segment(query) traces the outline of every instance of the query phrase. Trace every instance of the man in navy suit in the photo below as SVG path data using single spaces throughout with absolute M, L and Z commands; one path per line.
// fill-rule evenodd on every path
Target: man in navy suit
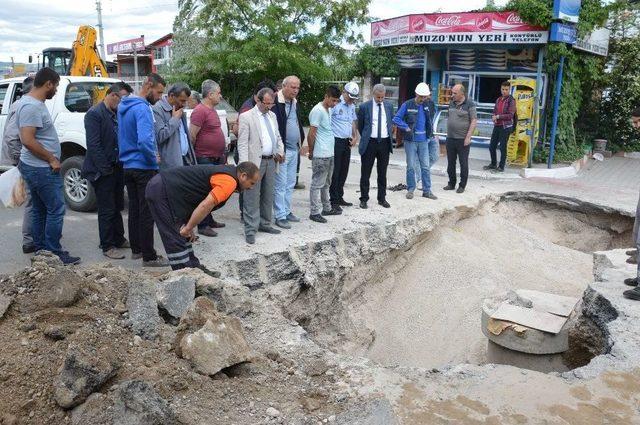
M 124 230 L 121 212 L 124 207 L 124 172 L 119 159 L 117 109 L 121 99 L 134 91 L 127 83 L 119 82 L 110 86 L 103 101 L 90 109 L 85 115 L 84 120 L 87 149 L 82 170 L 82 175 L 91 182 L 94 188 L 97 201 L 100 246 L 105 256 L 111 259 L 124 259 L 125 255 L 117 248 L 126 248 L 130 246 L 124 235 Z
M 390 153 L 392 152 L 391 131 L 393 114 L 391 104 L 384 101 L 386 87 L 381 84 L 376 84 L 373 89 L 373 99 L 362 104 L 358 112 L 358 129 L 361 135 L 359 150 L 361 157 L 361 172 L 360 187 L 361 191 L 360 208 L 366 209 L 369 198 L 370 176 L 374 163 L 377 159 L 377 176 L 378 192 L 377 196 L 378 204 L 388 209 L 390 205 L 386 200 L 386 191 L 387 181 L 386 176 Z

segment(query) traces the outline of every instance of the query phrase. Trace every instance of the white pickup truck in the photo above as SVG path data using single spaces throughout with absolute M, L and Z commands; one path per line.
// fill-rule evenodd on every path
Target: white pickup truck
M 61 172 L 63 176 L 65 200 L 70 208 L 77 211 L 93 211 L 96 206 L 96 200 L 92 185 L 80 176 L 86 150 L 86 139 L 84 125 L 84 115 L 99 97 L 99 93 L 104 91 L 110 85 L 121 80 L 109 78 L 62 76 L 57 93 L 52 99 L 45 102 L 50 113 L 62 145 Z M 22 96 L 22 84 L 24 77 L 0 80 L 0 135 L 3 135 L 4 127 L 11 104 Z M 228 141 L 228 129 L 225 109 L 217 109 L 225 135 Z

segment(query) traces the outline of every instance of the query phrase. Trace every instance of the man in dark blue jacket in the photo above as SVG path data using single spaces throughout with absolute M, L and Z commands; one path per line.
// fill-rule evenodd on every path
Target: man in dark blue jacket
M 390 153 L 392 152 L 392 145 L 391 141 L 392 133 L 391 126 L 393 117 L 391 104 L 384 100 L 386 91 L 385 85 L 377 84 L 372 88 L 373 99 L 361 104 L 357 114 L 358 120 L 358 130 L 361 135 L 359 150 L 361 157 L 361 171 L 360 188 L 361 192 L 360 203 L 360 208 L 366 209 L 369 198 L 370 177 L 374 163 L 377 161 L 377 179 L 378 191 L 377 196 L 378 204 L 386 208 L 390 208 L 390 204 L 386 200 L 386 191 L 387 181 L 386 176 Z
M 124 236 L 124 228 L 121 213 L 124 206 L 124 173 L 118 157 L 118 141 L 117 134 L 118 130 L 116 113 L 120 100 L 133 92 L 132 88 L 128 84 L 121 82 L 113 84 L 107 91 L 105 99 L 86 112 L 84 120 L 87 148 L 82 171 L 83 176 L 90 181 L 94 188 L 96 195 L 98 210 L 98 221 L 100 241 L 100 246 L 105 256 L 112 259 L 125 259 L 124 254 L 117 249 L 130 246 Z
M 158 171 L 158 152 L 155 137 L 152 106 L 162 97 L 166 84 L 163 78 L 157 74 L 153 73 L 146 77 L 138 96 L 131 95 L 126 97 L 122 100 L 118 109 L 118 133 L 119 157 L 124 169 L 124 175 L 129 201 L 129 216 L 128 220 L 129 236 L 132 253 L 132 260 L 142 258 L 144 267 L 161 267 L 168 266 L 168 261 L 156 253 L 154 246 L 153 218 L 145 198 L 145 192 L 147 184 Z
M 431 192 L 430 163 L 430 152 L 429 145 L 433 135 L 432 124 L 433 114 L 431 110 L 435 108 L 433 102 L 429 103 L 430 89 L 426 83 L 419 83 L 415 91 L 416 97 L 405 101 L 393 119 L 394 124 L 404 133 L 404 140 L 406 159 L 407 199 L 412 199 L 417 185 L 416 180 L 416 163 L 418 163 L 421 173 L 423 189 L 423 197 L 434 200 L 438 198 Z

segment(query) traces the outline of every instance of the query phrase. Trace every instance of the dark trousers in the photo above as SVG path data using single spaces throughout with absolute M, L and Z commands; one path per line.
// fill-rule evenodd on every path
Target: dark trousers
M 156 224 L 172 270 L 176 270 L 188 267 L 197 267 L 201 264 L 193 252 L 192 244 L 179 233 L 181 225 L 177 223 L 173 216 L 164 184 L 160 175 L 157 175 L 150 180 L 145 192 L 145 197 L 151 213 Z
M 390 152 L 390 138 L 378 139 L 370 139 L 365 152 L 361 157 L 361 173 L 360 186 L 361 194 L 360 201 L 369 201 L 370 176 L 375 162 L 377 166 L 377 181 L 378 189 L 377 200 L 380 202 L 386 200 L 386 191 L 387 181 L 386 176 Z
M 491 138 L 489 149 L 491 157 L 491 165 L 495 166 L 497 163 L 497 148 L 500 148 L 501 155 L 499 165 L 499 167 L 504 168 L 506 160 L 508 140 L 511 133 L 512 133 L 513 127 L 505 128 L 501 126 L 494 126 Z
M 147 184 L 158 172 L 154 170 L 134 169 L 124 169 L 124 179 L 127 190 L 129 202 L 129 214 L 128 221 L 129 237 L 132 253 L 136 254 L 142 253 L 144 261 L 151 261 L 157 259 L 157 254 L 154 248 L 154 221 L 145 198 L 145 192 Z
M 464 139 L 459 139 L 447 138 L 446 142 L 448 165 L 447 169 L 450 186 L 455 186 L 457 181 L 456 174 L 456 160 L 459 160 L 460 166 L 460 187 L 465 188 L 467 183 L 469 171 L 468 164 L 468 159 L 471 145 L 464 146 Z
M 121 166 L 116 166 L 112 174 L 108 175 L 104 175 L 92 182 L 96 194 L 98 213 L 98 222 L 100 242 L 100 246 L 104 253 L 110 249 L 121 246 L 125 242 L 123 221 L 121 213 L 124 207 L 124 172 Z
M 330 199 L 332 205 L 336 205 L 339 201 L 343 200 L 344 192 L 344 187 L 348 174 L 350 162 L 351 151 L 350 140 L 345 138 L 335 138 L 334 157 L 334 165 L 330 188 Z
M 197 157 L 196 160 L 198 164 L 222 165 L 226 163 L 225 157 L 212 158 L 210 157 Z M 214 220 L 211 213 L 204 218 L 202 222 L 198 224 L 198 228 L 201 229 L 208 227 L 212 227 L 214 223 Z

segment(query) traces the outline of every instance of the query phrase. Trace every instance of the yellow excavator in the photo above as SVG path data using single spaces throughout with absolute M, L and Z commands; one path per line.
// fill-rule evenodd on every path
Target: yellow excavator
M 96 31 L 93 27 L 84 25 L 79 28 L 76 39 L 73 43 L 72 48 L 48 48 L 43 50 L 42 55 L 42 60 L 39 64 L 39 68 L 49 67 L 53 69 L 61 75 L 80 76 L 109 77 L 106 65 L 98 53 L 96 44 L 97 40 L 97 35 Z M 31 56 L 29 62 L 32 62 Z

